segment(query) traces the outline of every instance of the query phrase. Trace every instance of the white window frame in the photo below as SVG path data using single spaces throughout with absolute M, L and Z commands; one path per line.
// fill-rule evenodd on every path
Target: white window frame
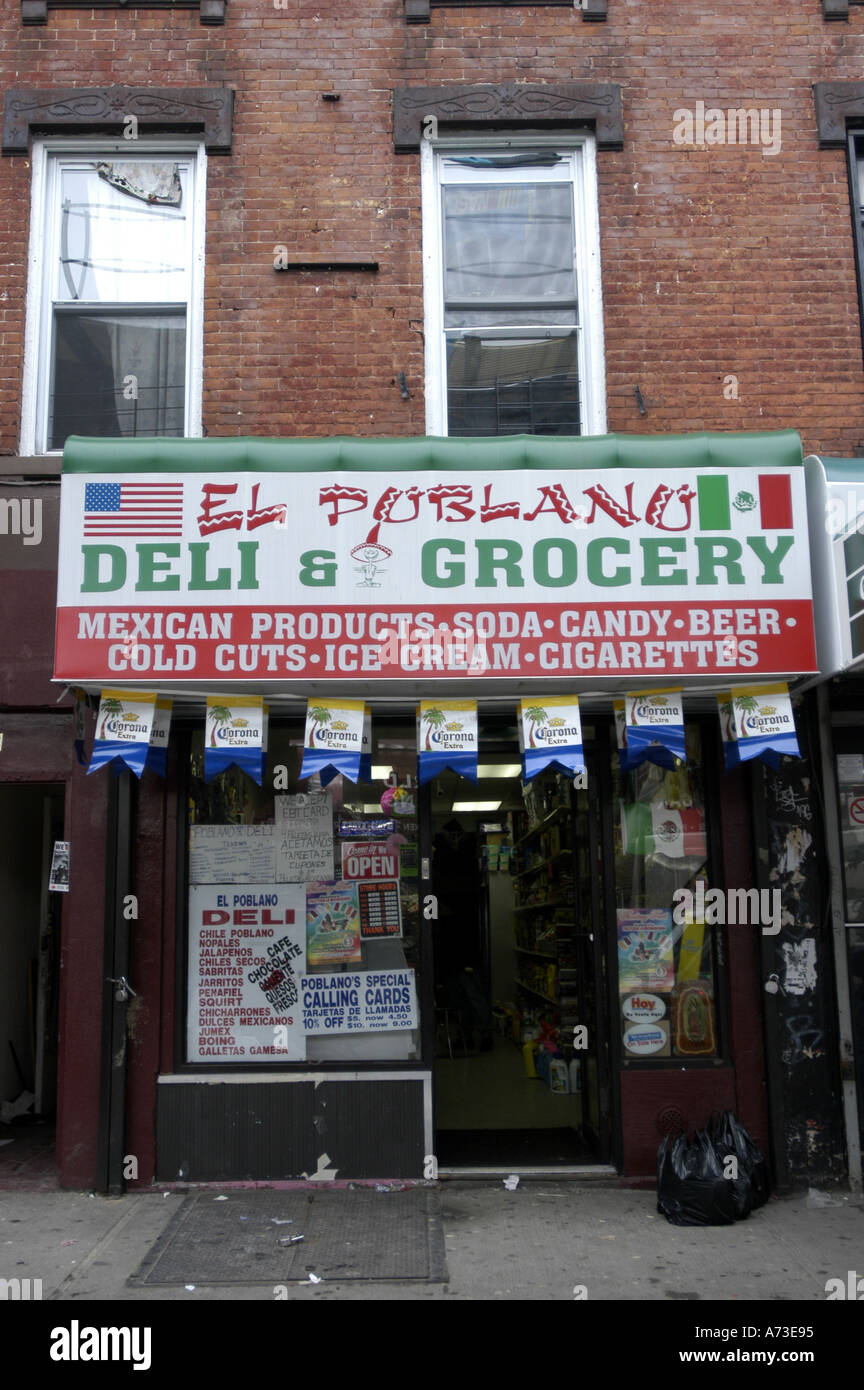
M 580 415 L 583 436 L 607 433 L 605 360 L 595 136 L 586 132 L 567 138 L 526 136 L 422 139 L 421 144 L 421 172 L 425 354 L 426 434 L 436 436 L 447 435 L 447 386 L 444 317 L 442 186 L 443 158 L 449 155 L 483 155 L 494 151 L 553 150 L 567 160 L 550 171 L 559 181 L 563 172 L 570 178 L 573 191 L 579 326 L 577 337 L 580 386 Z M 539 175 L 549 178 L 548 171 L 528 168 L 513 170 L 473 170 L 477 183 L 508 180 L 531 182 Z
M 202 436 L 203 335 L 206 183 L 206 157 L 204 144 L 187 138 L 126 140 L 90 137 L 73 139 L 47 138 L 33 141 L 28 277 L 19 451 L 22 456 L 61 455 L 61 450 L 47 448 L 48 407 L 46 386 L 50 369 L 52 302 L 50 288 L 52 231 L 48 222 L 60 158 L 107 158 L 120 155 L 127 160 L 170 155 L 191 161 L 192 209 L 190 285 L 187 301 L 184 430 L 185 438 Z

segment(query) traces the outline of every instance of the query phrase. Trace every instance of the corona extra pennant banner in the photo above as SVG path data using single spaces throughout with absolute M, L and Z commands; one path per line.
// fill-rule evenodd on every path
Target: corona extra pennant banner
M 172 711 L 172 701 L 159 697 L 156 702 L 149 746 L 146 757 L 146 766 L 164 778 L 167 773 L 167 751 Z
M 477 782 L 478 735 L 477 700 L 430 700 L 422 700 L 418 708 L 418 779 L 421 786 L 447 768 L 472 781 Z
M 365 705 L 363 701 L 322 697 L 308 699 L 304 743 L 303 758 L 300 775 L 301 779 L 319 773 L 324 787 L 340 773 L 354 783 L 360 782 Z
M 685 760 L 685 742 L 682 692 L 680 688 L 668 688 L 625 696 L 624 748 L 620 753 L 622 771 L 632 770 L 647 761 L 669 769 Z
M 102 689 L 93 748 L 88 769 L 89 773 L 118 759 L 140 778 L 146 762 L 157 699 L 156 694 L 113 689 Z
M 369 784 L 372 780 L 372 711 L 370 705 L 365 705 L 364 710 L 360 767 L 360 781 Z
M 263 703 L 261 696 L 207 696 L 205 735 L 205 781 L 209 782 L 214 777 L 234 764 L 246 773 L 260 786 L 262 781 Z
M 777 771 L 781 755 L 801 757 L 788 685 L 784 682 L 758 686 L 733 686 L 726 694 L 717 696 L 726 769 L 753 759 L 761 759 Z
M 577 696 L 561 696 L 542 700 L 534 699 L 521 699 L 519 708 L 524 780 L 530 780 L 546 767 L 573 777 L 585 771 L 579 703 Z

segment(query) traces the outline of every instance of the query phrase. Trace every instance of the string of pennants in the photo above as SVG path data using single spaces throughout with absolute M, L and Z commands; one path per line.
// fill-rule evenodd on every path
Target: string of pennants
M 87 772 L 119 761 L 140 778 L 146 767 L 165 777 L 172 703 L 154 693 L 106 689 L 101 691 L 93 747 Z M 716 695 L 726 770 L 758 758 L 777 770 L 781 755 L 801 758 L 788 684 L 733 687 Z M 352 782 L 371 782 L 371 707 L 362 700 L 315 697 L 307 701 L 301 780 L 318 773 L 323 787 L 340 774 Z M 633 693 L 612 701 L 621 771 L 631 771 L 647 761 L 672 770 L 686 761 L 683 688 L 669 688 Z M 518 731 L 524 781 L 530 781 L 546 768 L 577 778 L 586 771 L 578 696 L 556 696 L 521 699 L 518 711 Z M 266 764 L 269 711 L 261 696 L 207 696 L 205 723 L 205 781 L 236 765 L 261 786 Z M 423 786 L 447 768 L 476 783 L 479 751 L 477 700 L 422 699 L 417 710 L 418 781 Z M 75 750 L 83 764 L 83 693 L 76 692 Z

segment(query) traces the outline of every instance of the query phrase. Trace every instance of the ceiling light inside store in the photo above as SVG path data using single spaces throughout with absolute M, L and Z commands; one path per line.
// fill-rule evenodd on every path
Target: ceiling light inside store
M 501 764 L 478 764 L 478 775 L 483 778 L 511 778 L 522 777 L 522 768 L 520 764 L 511 763 Z
M 460 801 L 454 802 L 451 809 L 455 812 L 488 812 L 497 811 L 502 805 L 500 799 L 493 801 Z

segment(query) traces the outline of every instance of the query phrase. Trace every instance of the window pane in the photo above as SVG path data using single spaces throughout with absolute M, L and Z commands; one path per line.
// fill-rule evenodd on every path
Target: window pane
M 717 1055 L 716 994 L 712 931 L 699 904 L 705 901 L 697 886 L 701 880 L 705 895 L 717 885 L 708 858 L 699 727 L 686 725 L 687 765 L 671 772 L 647 762 L 633 772 L 621 774 L 617 747 L 612 749 L 615 882 L 622 1048 L 624 1057 L 700 1057 Z M 693 894 L 694 909 L 680 926 L 673 922 L 674 892 L 686 888 Z
M 514 182 L 498 186 L 447 186 L 443 188 L 445 277 L 444 284 L 445 305 L 470 305 L 479 301 L 501 304 L 576 302 L 572 189 L 569 184 L 531 184 Z
M 847 922 L 864 922 L 864 757 L 859 753 L 840 753 L 836 759 L 843 856 Z
M 515 433 L 574 435 L 580 433 L 579 385 L 576 335 L 548 338 L 484 338 L 479 335 L 447 336 L 448 433 L 455 436 L 484 436 Z
M 101 436 L 184 436 L 185 413 L 186 314 L 182 311 L 174 314 L 132 315 L 55 312 L 52 389 L 49 405 L 49 449 L 60 449 L 70 434 Z
M 60 173 L 55 301 L 79 300 L 110 303 L 177 302 L 187 299 L 187 239 L 188 169 L 177 165 L 181 189 L 179 206 L 151 204 L 100 177 L 95 165 L 63 167 Z M 169 183 L 175 167 L 154 161 L 133 166 L 104 166 L 108 169 L 135 169 L 134 182 L 127 178 L 127 186 L 142 190 L 160 187 L 160 181 Z
M 413 724 L 373 725 L 372 782 L 355 785 L 337 776 L 326 789 L 324 845 L 321 823 L 296 796 L 318 790 L 317 779 L 301 779 L 303 724 L 273 720 L 261 787 L 235 767 L 204 781 L 204 732 L 192 733 L 189 811 L 189 997 L 187 1015 L 187 1060 L 262 1064 L 420 1061 L 420 1030 L 391 1023 L 379 1029 L 304 1031 L 300 979 L 321 976 L 324 991 L 370 972 L 409 976 L 416 987 L 420 977 L 420 891 L 416 797 L 416 731 Z M 353 891 L 342 871 L 356 872 L 349 862 L 372 843 L 382 846 L 396 863 L 395 877 L 384 882 L 392 908 L 394 880 L 398 875 L 400 934 L 384 936 L 362 921 L 355 940 L 344 924 Z M 290 936 L 302 949 L 290 959 L 278 958 L 279 980 L 269 971 L 280 930 L 268 913 L 253 930 L 235 930 L 215 908 L 217 892 L 230 906 L 255 908 L 254 897 L 279 895 L 289 888 L 297 908 Z M 320 842 L 315 882 L 299 882 L 304 857 L 298 848 L 311 828 Z M 283 770 L 278 793 L 273 788 L 276 768 Z M 254 910 L 243 914 L 244 925 L 251 929 Z M 331 922 L 327 923 L 328 897 L 333 903 Z M 321 999 L 322 1010 L 336 1001 Z

